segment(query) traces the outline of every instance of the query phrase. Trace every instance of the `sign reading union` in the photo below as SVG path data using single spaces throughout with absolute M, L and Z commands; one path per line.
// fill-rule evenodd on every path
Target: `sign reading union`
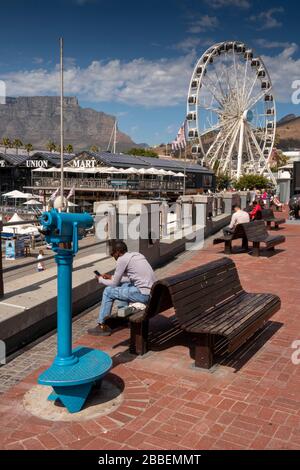
M 48 161 L 46 160 L 26 160 L 26 167 L 33 168 L 48 168 Z

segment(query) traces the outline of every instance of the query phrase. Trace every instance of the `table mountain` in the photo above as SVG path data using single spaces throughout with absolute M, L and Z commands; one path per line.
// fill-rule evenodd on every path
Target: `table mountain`
M 0 140 L 4 137 L 9 137 L 12 141 L 16 138 L 21 139 L 23 143 L 31 143 L 35 148 L 44 149 L 48 141 L 52 141 L 59 145 L 60 139 L 60 98 L 56 96 L 34 96 L 32 97 L 20 97 L 12 98 L 8 97 L 5 104 L 0 104 Z M 102 150 L 106 150 L 114 124 L 115 117 L 95 110 L 90 108 L 81 108 L 76 97 L 65 97 L 64 101 L 65 145 L 72 144 L 75 151 L 78 151 L 89 148 L 93 145 L 97 146 Z M 117 150 L 122 151 L 127 150 L 136 145 L 129 136 L 117 130 Z

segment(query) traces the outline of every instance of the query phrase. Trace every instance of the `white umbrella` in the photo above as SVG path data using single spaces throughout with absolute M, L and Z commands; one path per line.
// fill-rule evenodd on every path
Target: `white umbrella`
M 97 170 L 97 172 L 102 173 L 108 174 L 113 173 L 119 173 L 121 169 L 118 169 L 114 167 L 98 167 Z M 121 172 L 125 171 L 123 170 L 123 168 Z
M 25 220 L 16 213 L 14 213 L 14 214 L 9 221 L 10 223 L 15 222 L 21 222 Z
M 157 168 L 152 167 L 145 170 L 146 175 L 147 174 L 155 175 L 159 175 L 160 174 L 159 170 L 155 169 Z
M 184 177 L 185 175 L 181 172 L 177 173 L 173 176 L 180 177 Z
M 122 172 L 125 174 L 136 174 L 140 171 L 138 169 L 131 167 L 126 169 Z
M 80 205 L 85 206 L 92 206 L 93 204 L 87 201 L 82 201 L 80 204 Z
M 5 227 L 5 232 L 8 233 L 14 233 L 22 235 L 29 234 L 35 234 L 35 235 L 39 234 L 38 228 L 32 224 L 24 224 L 22 225 L 13 225 Z M 16 212 L 11 219 L 9 221 L 10 223 L 15 222 L 15 223 L 24 221 Z
M 170 170 L 169 171 L 168 169 L 167 174 L 171 176 L 176 176 L 176 173 Z
M 39 201 L 34 199 L 31 199 L 23 203 L 23 205 L 41 205 L 43 204 Z
M 40 167 L 42 168 L 36 168 L 31 171 L 34 172 L 47 172 L 54 171 L 54 169 L 55 167 L 48 168 L 44 168 Z
M 138 174 L 146 174 L 146 170 L 143 168 L 141 168 L 138 170 Z
M 16 190 L 12 191 L 11 191 L 2 195 L 3 196 L 15 199 L 20 198 L 28 199 L 26 198 L 28 198 L 26 194 L 20 191 Z
M 67 203 L 69 207 L 73 207 L 78 206 L 78 205 L 70 201 L 67 201 Z
M 159 172 L 156 174 L 163 175 L 168 175 L 168 172 L 165 170 L 161 169 L 157 171 Z

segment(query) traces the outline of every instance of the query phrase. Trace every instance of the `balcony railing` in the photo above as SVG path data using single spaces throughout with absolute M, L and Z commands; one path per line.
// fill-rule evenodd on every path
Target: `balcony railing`
M 177 181 L 171 181 L 155 179 L 130 180 L 130 179 L 118 180 L 121 184 L 114 184 L 104 178 L 103 179 L 97 178 L 65 178 L 65 187 L 69 189 L 72 187 L 83 189 L 106 189 L 113 190 L 118 188 L 128 190 L 183 190 L 183 180 L 181 179 Z M 40 177 L 38 178 L 33 178 L 32 185 L 37 188 L 42 187 L 50 187 L 56 188 L 60 186 L 60 178 Z

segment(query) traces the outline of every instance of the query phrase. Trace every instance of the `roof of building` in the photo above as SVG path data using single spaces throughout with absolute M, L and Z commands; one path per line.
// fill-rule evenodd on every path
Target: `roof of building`
M 30 159 L 36 159 L 41 158 L 49 161 L 52 165 L 56 166 L 60 166 L 60 153 L 56 152 L 36 151 L 28 153 L 20 152 L 16 153 L 16 151 L 12 152 L 11 149 L 7 149 L 6 153 L 0 151 L 0 158 L 4 159 L 8 163 L 13 166 L 18 166 Z M 75 154 L 64 153 L 64 159 L 65 163 L 74 158 Z
M 184 162 L 181 160 L 171 159 L 169 160 L 152 157 L 134 156 L 120 153 L 100 152 L 97 153 L 88 151 L 83 151 L 75 155 L 75 159 L 84 153 L 92 157 L 108 166 L 121 167 L 126 168 L 130 167 L 141 168 L 145 168 L 152 167 L 160 169 L 183 171 L 184 169 Z M 187 171 L 202 173 L 213 173 L 210 169 L 187 161 L 186 166 Z
M 61 157 L 60 153 L 56 152 L 47 152 L 40 151 L 33 153 L 33 155 L 29 158 L 43 158 L 49 161 L 52 165 L 56 166 L 60 166 L 60 161 Z M 67 162 L 74 158 L 75 155 L 70 153 L 64 153 L 64 161 Z
M 27 160 L 29 158 L 28 155 L 12 153 L 6 153 L 0 152 L 0 158 L 4 160 L 8 163 L 13 166 L 17 166 L 21 164 Z

